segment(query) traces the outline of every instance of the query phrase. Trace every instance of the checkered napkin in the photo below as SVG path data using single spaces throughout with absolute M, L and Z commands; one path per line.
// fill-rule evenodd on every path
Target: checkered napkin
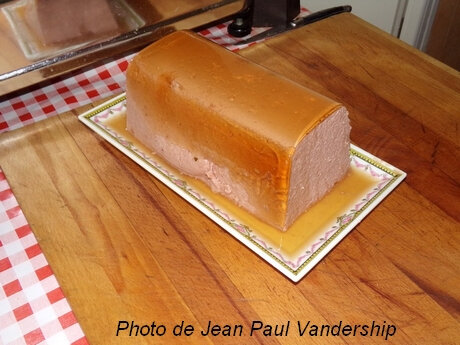
M 109 59 L 97 67 L 84 68 L 59 78 L 51 83 L 43 84 L 30 88 L 21 94 L 9 99 L 0 102 L 0 133 L 22 127 L 28 124 L 42 120 L 57 114 L 69 111 L 97 100 L 120 94 L 125 88 L 125 73 L 129 63 L 135 54 L 131 54 L 117 59 Z M 259 42 L 254 42 L 248 45 L 235 45 L 241 40 L 251 37 L 268 29 L 267 27 L 255 27 L 249 35 L 242 38 L 231 37 L 227 32 L 227 27 L 231 22 L 227 22 L 204 30 L 200 32 L 201 35 L 223 46 L 232 51 L 236 51 Z M 301 15 L 307 15 L 310 11 L 301 8 Z
M 22 345 L 49 344 L 64 345 L 68 344 L 81 345 L 87 345 L 88 343 L 39 245 L 12 192 L 2 171 L 0 169 L 0 345 Z

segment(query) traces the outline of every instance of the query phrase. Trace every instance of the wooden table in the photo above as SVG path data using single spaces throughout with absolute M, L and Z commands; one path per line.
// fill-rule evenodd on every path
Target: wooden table
M 353 143 L 409 173 L 406 180 L 389 196 L 299 283 L 294 284 L 77 120 L 76 115 L 90 108 L 79 109 L 0 136 L 0 164 L 90 343 L 99 344 L 441 344 L 460 344 L 460 246 L 459 167 L 460 78 L 458 73 L 349 14 L 343 14 L 279 36 L 240 52 L 246 57 L 344 103 L 350 109 Z M 387 340 L 382 336 L 298 336 L 297 322 L 320 325 L 370 325 L 374 322 L 397 327 L 396 334 Z M 122 320 L 140 325 L 163 324 L 169 329 L 166 335 L 128 337 L 126 331 L 116 338 L 117 325 Z M 244 325 L 244 336 L 201 336 L 199 331 L 206 328 L 209 321 L 219 324 Z M 282 336 L 249 335 L 250 324 L 257 319 L 272 326 L 291 323 L 289 334 Z M 194 335 L 171 336 L 172 327 L 182 321 L 195 327 Z

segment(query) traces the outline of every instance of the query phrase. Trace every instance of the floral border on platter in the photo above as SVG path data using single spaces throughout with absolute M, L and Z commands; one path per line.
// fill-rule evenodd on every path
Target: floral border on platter
M 189 186 L 187 182 L 177 177 L 129 141 L 104 124 L 105 120 L 126 110 L 126 96 L 123 94 L 106 104 L 96 108 L 84 117 L 102 129 L 115 140 L 145 162 L 152 168 L 179 188 L 239 233 L 273 259 L 292 273 L 296 275 L 309 263 L 316 257 L 380 196 L 399 178 L 401 174 L 381 164 L 377 161 L 350 147 L 350 160 L 354 167 L 366 172 L 378 180 L 377 185 L 349 210 L 337 218 L 333 226 L 329 227 L 317 241 L 311 245 L 294 261 L 286 257 L 278 250 L 272 247 L 264 240 L 259 237 L 246 224 L 241 224 Z

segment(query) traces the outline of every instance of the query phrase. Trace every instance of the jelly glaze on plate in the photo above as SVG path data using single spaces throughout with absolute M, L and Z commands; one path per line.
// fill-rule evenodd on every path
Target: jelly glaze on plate
M 405 173 L 359 148 L 352 145 L 350 152 L 350 169 L 345 179 L 337 184 L 330 193 L 301 216 L 286 232 L 282 232 L 260 221 L 221 196 L 214 193 L 201 182 L 183 175 L 153 154 L 126 131 L 126 98 L 123 94 L 79 116 L 80 120 L 113 145 L 218 224 L 229 233 L 293 281 L 299 281 L 406 177 Z

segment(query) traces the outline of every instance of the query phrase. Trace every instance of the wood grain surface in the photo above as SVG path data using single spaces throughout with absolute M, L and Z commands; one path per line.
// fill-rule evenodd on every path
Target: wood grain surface
M 298 284 L 290 281 L 113 147 L 79 122 L 76 115 L 91 108 L 85 107 L 0 136 L 0 164 L 50 264 L 91 344 L 460 344 L 460 238 L 459 167 L 460 78 L 459 73 L 382 32 L 350 14 L 343 14 L 279 36 L 240 52 L 246 57 L 344 103 L 349 108 L 352 125 L 352 142 L 407 172 L 407 179 L 393 192 Z M 382 325 L 396 325 L 397 332 L 390 338 L 375 335 L 299 336 L 296 322 L 320 325 L 371 325 L 373 321 Z M 129 337 L 126 332 L 115 336 L 119 320 L 133 321 L 139 325 L 163 324 L 169 329 L 166 335 Z M 200 336 L 199 331 L 206 328 L 209 321 L 223 325 L 244 325 L 243 336 Z M 260 331 L 250 337 L 251 323 L 257 320 L 273 326 L 291 323 L 288 335 L 267 337 Z M 195 326 L 195 333 L 190 336 L 172 336 L 169 330 L 182 321 Z

